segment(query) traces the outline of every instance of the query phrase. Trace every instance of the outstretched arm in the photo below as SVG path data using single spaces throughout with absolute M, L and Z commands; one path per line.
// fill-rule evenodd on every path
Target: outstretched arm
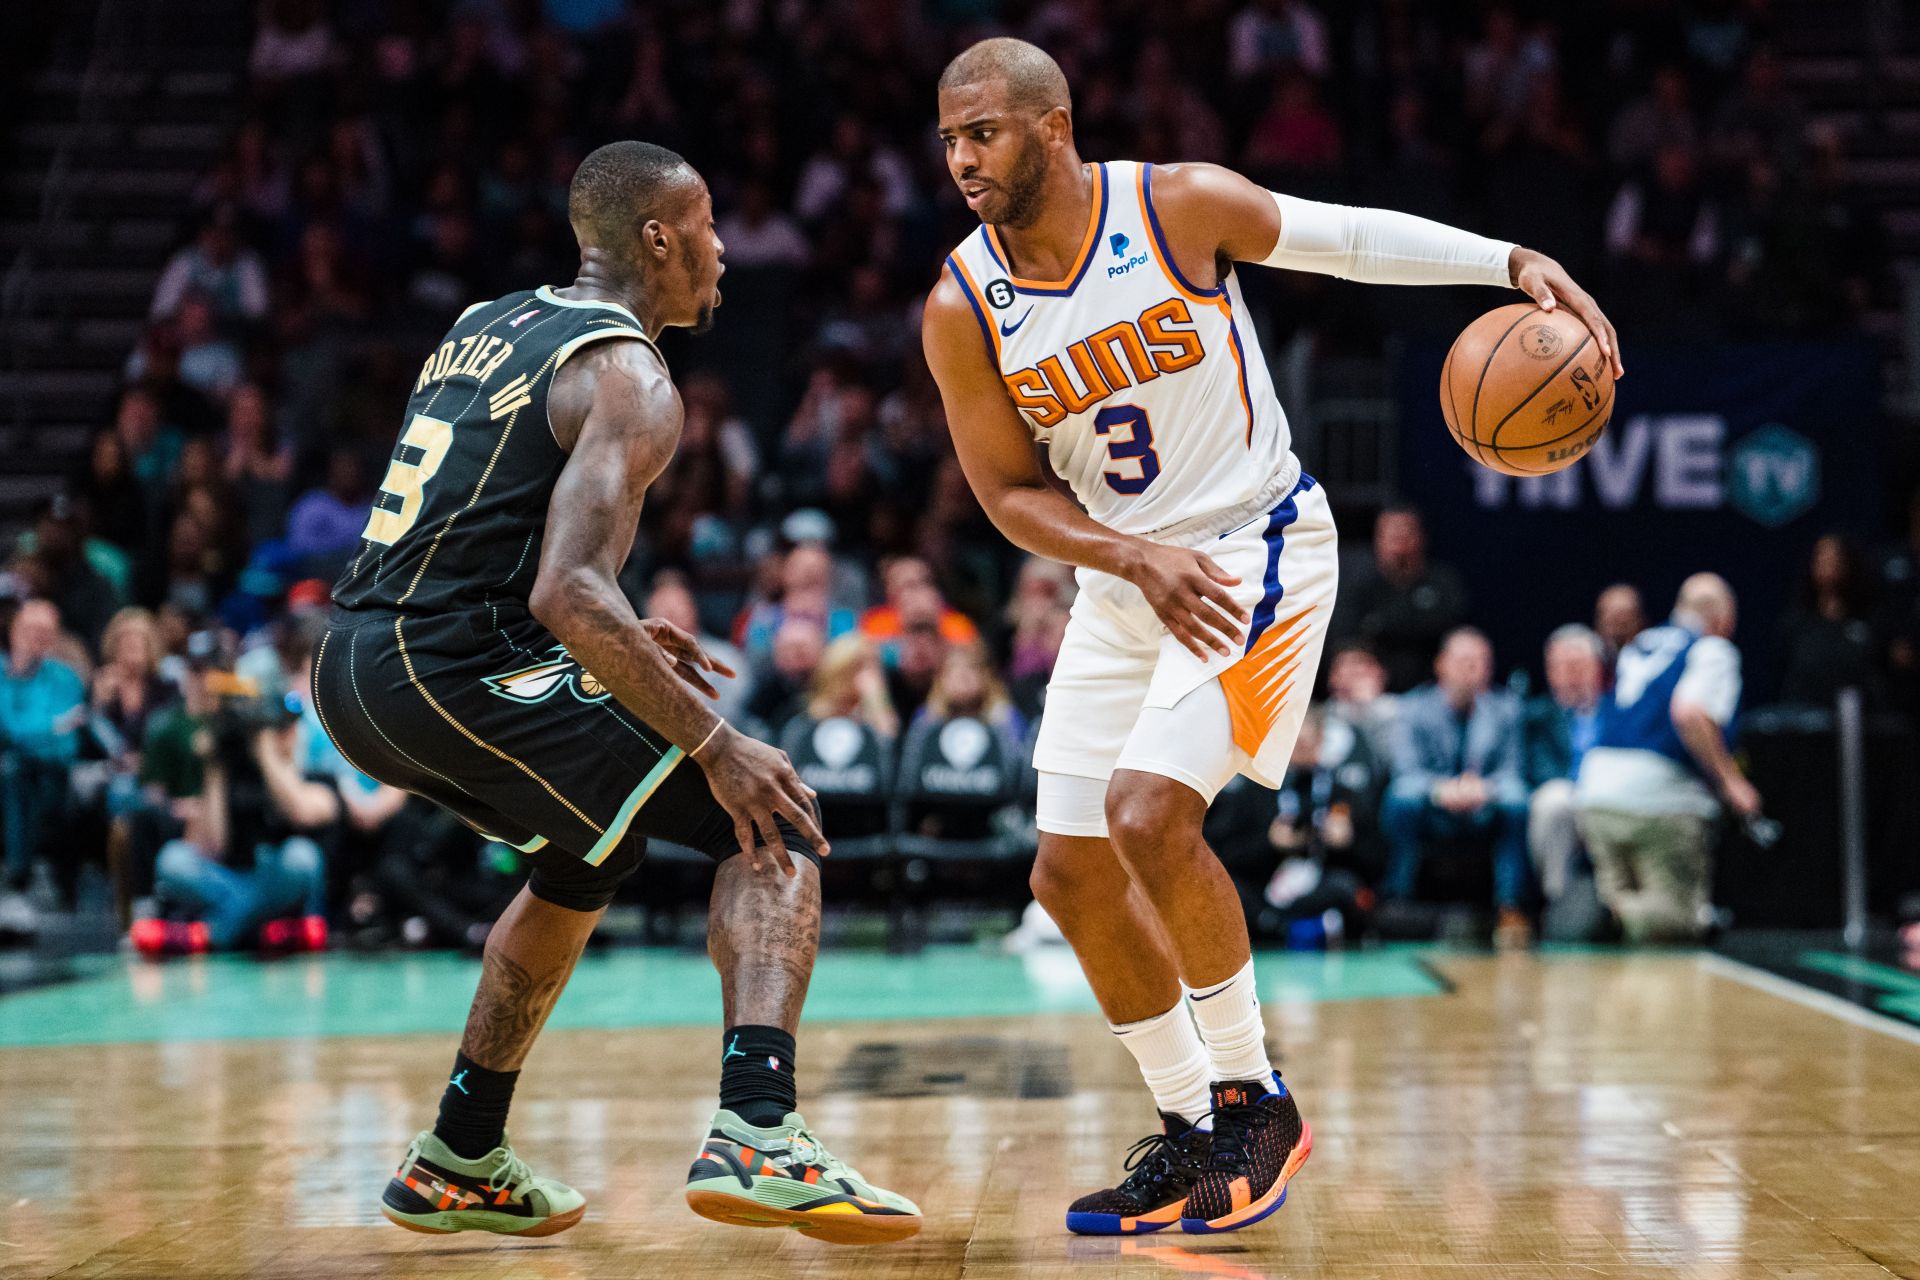
M 1392 210 L 1333 205 L 1270 192 L 1237 173 L 1213 164 L 1154 166 L 1152 196 L 1182 273 L 1205 286 L 1216 281 L 1226 262 L 1240 261 L 1382 284 L 1484 284 L 1519 288 L 1548 311 L 1563 303 L 1590 329 L 1619 377 L 1624 374 L 1615 330 L 1594 300 L 1554 259 L 1535 251 Z
M 941 393 L 945 414 L 961 465 L 978 499 L 998 529 L 1022 550 L 1069 564 L 1097 569 L 1138 584 L 1170 632 L 1197 655 L 1204 657 L 1203 645 L 1226 655 L 1248 617 L 1224 588 L 1239 582 L 1203 553 L 1158 544 L 1104 527 L 1044 480 L 1030 434 L 988 354 L 983 333 L 960 286 L 944 272 L 925 308 L 922 337 L 928 363 Z
M 665 646 L 638 616 L 616 580 L 634 541 L 646 490 L 670 460 L 681 430 L 681 403 L 660 359 L 645 343 L 617 340 L 599 344 L 563 368 L 550 395 L 550 416 L 557 440 L 571 453 L 551 496 L 541 561 L 529 604 L 533 613 L 623 705 L 699 761 L 719 802 L 733 815 L 742 850 L 757 861 L 755 827 L 789 875 L 793 865 L 775 835 L 774 816 L 784 816 L 824 855 L 827 846 L 814 820 L 810 790 L 801 783 L 784 754 L 732 730 L 676 671 L 688 656 Z

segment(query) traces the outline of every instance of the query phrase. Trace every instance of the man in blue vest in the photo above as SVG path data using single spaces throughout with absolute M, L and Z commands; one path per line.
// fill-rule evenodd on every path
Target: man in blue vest
M 1741 657 L 1729 639 L 1735 630 L 1736 603 L 1729 585 L 1716 575 L 1701 573 L 1684 582 L 1669 624 L 1640 632 L 1619 654 L 1613 691 L 1603 705 L 1598 739 L 1581 764 L 1578 827 L 1594 864 L 1597 893 L 1633 942 L 1688 942 L 1706 931 L 1714 823 L 1722 803 L 1742 818 L 1760 811 L 1760 797 L 1730 754 L 1727 736 L 1741 693 Z

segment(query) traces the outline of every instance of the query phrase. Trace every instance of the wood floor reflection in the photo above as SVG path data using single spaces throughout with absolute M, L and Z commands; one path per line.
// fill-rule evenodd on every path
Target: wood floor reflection
M 811 1024 L 799 1040 L 803 1110 L 841 1156 L 925 1206 L 929 1226 L 915 1241 L 881 1250 L 838 1249 L 779 1232 L 730 1230 L 693 1217 L 678 1192 L 712 1102 L 719 1041 L 711 1028 L 552 1032 L 522 1079 L 512 1130 L 524 1156 L 589 1194 L 588 1221 L 550 1242 L 411 1236 L 380 1220 L 375 1198 L 412 1133 L 427 1122 L 452 1049 L 447 1035 L 207 1041 L 0 1049 L 0 1277 L 587 1280 L 638 1277 L 1179 1277 L 1492 1280 L 1920 1277 L 1920 1046 L 1745 985 L 1692 955 L 1440 956 L 1431 963 L 1456 989 L 1448 995 L 1272 1005 L 1268 1024 L 1315 1134 L 1315 1152 L 1279 1215 L 1235 1236 L 1107 1241 L 1068 1237 L 1060 1222 L 1070 1196 L 1108 1181 L 1152 1114 L 1129 1061 L 1094 1015 Z

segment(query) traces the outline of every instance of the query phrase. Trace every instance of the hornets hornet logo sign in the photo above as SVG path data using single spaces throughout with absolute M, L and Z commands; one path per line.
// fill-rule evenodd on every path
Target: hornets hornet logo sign
M 563 645 L 554 645 L 549 660 L 501 675 L 485 677 L 483 681 L 495 695 L 524 704 L 541 703 L 563 688 L 568 689 L 579 702 L 597 704 L 611 695 L 602 682 L 578 663 Z

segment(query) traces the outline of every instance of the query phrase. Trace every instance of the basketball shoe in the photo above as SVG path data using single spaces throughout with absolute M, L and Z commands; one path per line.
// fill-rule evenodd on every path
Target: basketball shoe
M 473 1160 L 458 1156 L 429 1129 L 418 1134 L 380 1199 L 383 1214 L 399 1226 L 424 1233 L 448 1233 L 473 1230 L 532 1237 L 552 1235 L 576 1225 L 584 1215 L 585 1198 L 576 1190 L 552 1179 L 535 1175 L 514 1152 L 509 1139 L 503 1135 L 501 1146 Z
M 1215 1082 L 1212 1087 L 1213 1138 L 1207 1172 L 1195 1183 L 1180 1220 L 1183 1232 L 1208 1233 L 1236 1230 L 1260 1221 L 1284 1204 L 1288 1184 L 1311 1153 L 1311 1132 L 1277 1073 L 1265 1081 Z
M 1066 1216 L 1067 1229 L 1078 1234 L 1099 1235 L 1151 1233 L 1179 1222 L 1193 1187 L 1208 1170 L 1212 1133 L 1190 1125 L 1178 1116 L 1161 1111 L 1163 1131 L 1143 1139 L 1130 1149 L 1125 1164 L 1128 1174 L 1117 1186 L 1092 1193 L 1071 1203 Z
M 779 1127 L 752 1127 L 724 1108 L 715 1113 L 708 1135 L 689 1172 L 685 1198 L 696 1213 L 715 1221 L 748 1227 L 787 1227 L 835 1244 L 876 1244 L 901 1240 L 916 1234 L 924 1224 L 920 1209 L 906 1198 L 872 1184 L 825 1149 L 798 1113 L 788 1113 Z

